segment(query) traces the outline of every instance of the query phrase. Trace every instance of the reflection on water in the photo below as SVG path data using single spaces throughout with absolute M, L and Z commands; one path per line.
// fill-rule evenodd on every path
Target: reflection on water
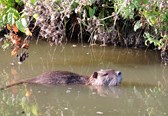
M 77 47 L 73 47 L 72 45 L 60 46 L 56 46 L 50 47 L 46 42 L 41 42 L 38 46 L 32 43 L 29 51 L 30 56 L 22 65 L 18 65 L 16 61 L 14 66 L 10 66 L 10 62 L 13 60 L 10 56 L 10 51 L 4 52 L 0 51 L 1 53 L 0 71 L 1 75 L 1 85 L 3 85 L 19 81 L 20 80 L 33 77 L 47 71 L 56 70 L 66 70 L 85 75 L 89 75 L 95 70 L 111 68 L 122 71 L 123 77 L 123 81 L 122 85 L 118 87 L 114 87 L 84 86 L 77 85 L 73 86 L 51 86 L 49 87 L 37 85 L 22 85 L 8 89 L 7 91 L 3 91 L 0 95 L 10 92 L 14 95 L 21 93 L 26 90 L 25 94 L 22 94 L 22 97 L 27 97 L 29 98 L 28 102 L 34 104 L 38 105 L 38 114 L 42 116 L 51 115 L 59 115 L 68 116 L 66 115 L 82 116 L 86 115 L 89 116 L 100 115 L 109 116 L 113 115 L 117 116 L 121 116 L 126 115 L 126 116 L 145 115 L 167 115 L 168 101 L 167 102 L 168 81 L 167 77 L 168 73 L 168 67 L 163 67 L 160 63 L 159 54 L 155 51 L 146 50 L 148 51 L 133 49 L 128 49 L 109 47 L 93 47 L 77 45 Z M 16 107 L 16 112 L 14 111 L 11 113 L 18 113 L 22 112 L 23 108 Z M 1 106 L 4 106 L 5 102 L 1 102 Z M 11 97 L 8 93 L 6 97 Z

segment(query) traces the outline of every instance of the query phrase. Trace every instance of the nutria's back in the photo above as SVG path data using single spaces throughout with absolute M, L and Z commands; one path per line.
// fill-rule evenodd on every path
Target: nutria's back
M 41 84 L 50 85 L 68 84 L 83 84 L 87 83 L 88 77 L 84 76 L 74 73 L 66 71 L 50 71 L 52 72 L 47 72 L 40 75 L 36 77 L 29 80 L 24 81 L 27 83 Z

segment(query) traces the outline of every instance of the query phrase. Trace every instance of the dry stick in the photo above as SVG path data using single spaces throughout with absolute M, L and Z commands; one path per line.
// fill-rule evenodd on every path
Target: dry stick
M 111 15 L 106 17 L 101 19 L 100 20 L 102 21 L 112 17 L 114 16 Z

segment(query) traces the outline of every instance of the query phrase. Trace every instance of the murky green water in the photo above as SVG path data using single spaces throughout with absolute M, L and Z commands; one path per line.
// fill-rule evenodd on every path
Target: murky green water
M 46 42 L 42 42 L 36 46 L 33 41 L 29 50 L 30 57 L 21 65 L 15 64 L 15 66 L 11 66 L 10 63 L 13 60 L 10 56 L 10 51 L 4 52 L 0 50 L 0 75 L 1 85 L 5 85 L 7 83 L 11 83 L 38 75 L 44 72 L 54 70 L 66 70 L 85 75 L 90 75 L 93 71 L 101 69 L 111 68 L 122 71 L 123 77 L 122 86 L 106 88 L 108 87 L 91 87 L 79 85 L 71 86 L 49 86 L 49 87 L 37 85 L 22 85 L 0 92 L 0 115 L 5 116 L 28 115 L 32 116 L 36 114 L 39 116 L 164 116 L 168 116 L 168 68 L 163 66 L 160 64 L 159 55 L 156 51 L 118 48 L 110 47 L 93 47 L 77 45 L 77 47 L 73 47 L 72 45 L 50 47 Z

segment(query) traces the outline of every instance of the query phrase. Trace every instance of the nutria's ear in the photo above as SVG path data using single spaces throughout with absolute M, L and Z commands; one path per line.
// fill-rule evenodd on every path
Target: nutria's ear
M 97 72 L 94 72 L 92 76 L 93 78 L 97 78 L 98 74 Z

